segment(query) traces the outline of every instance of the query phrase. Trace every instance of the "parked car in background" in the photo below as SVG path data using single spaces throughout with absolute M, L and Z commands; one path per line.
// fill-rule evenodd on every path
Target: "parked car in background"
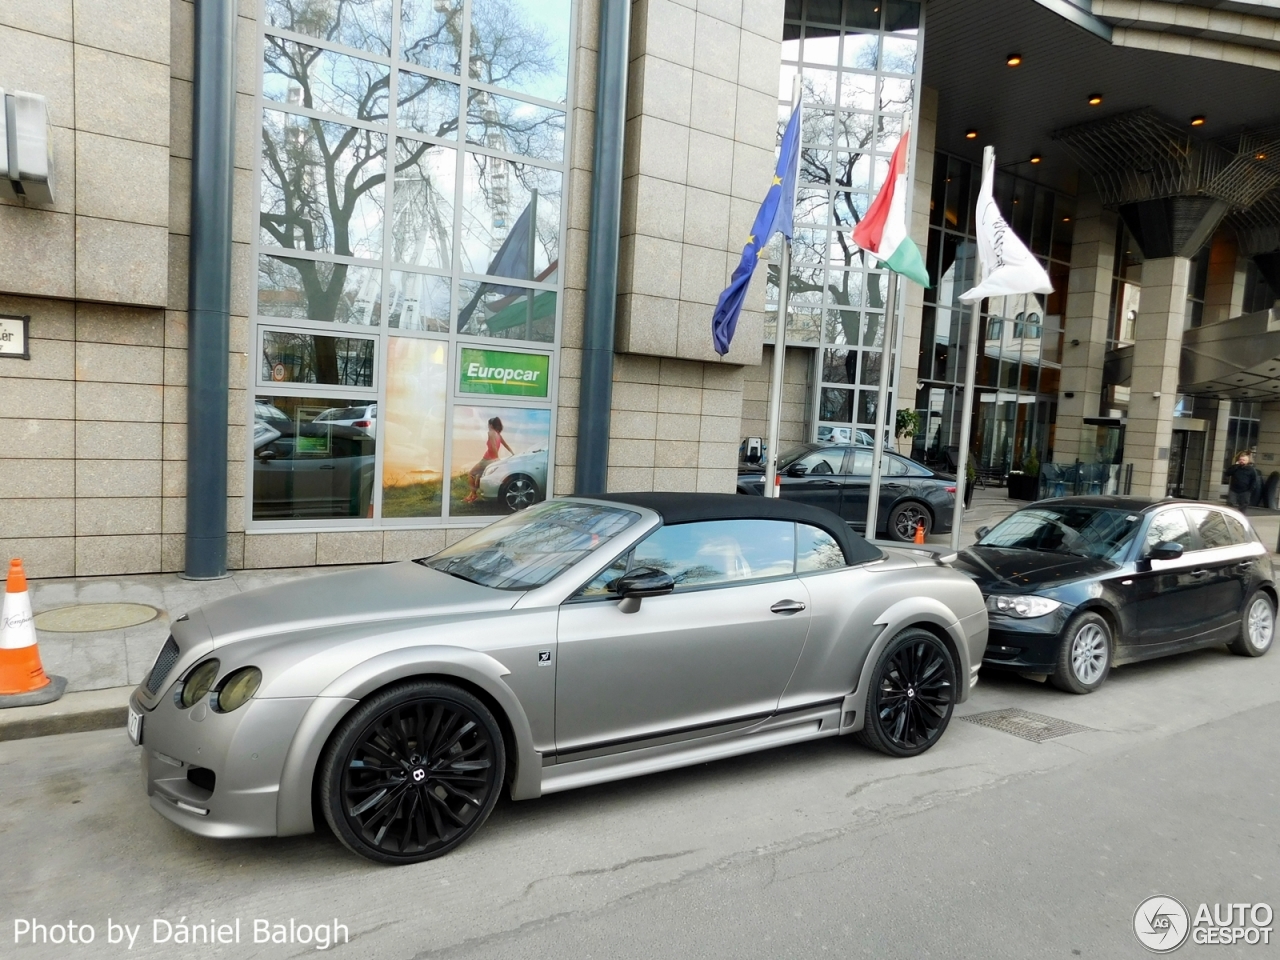
M 485 821 L 505 788 L 518 800 L 847 733 L 891 757 L 916 757 L 940 742 L 954 711 L 977 682 L 988 617 L 973 581 L 923 551 L 870 545 L 829 512 L 786 501 L 701 493 L 644 493 L 556 499 L 510 515 L 427 558 L 298 580 L 213 601 L 177 619 L 154 665 L 130 698 L 130 735 L 141 747 L 146 790 L 153 810 L 193 833 L 222 839 L 312 833 L 320 816 L 348 849 L 378 863 L 407 864 L 439 857 L 466 841 Z
M 984 595 L 991 622 L 985 665 L 1048 676 L 1058 688 L 1083 695 L 1101 687 L 1113 666 L 1224 643 L 1240 656 L 1262 656 L 1270 648 L 1275 628 L 1277 592 L 1269 553 L 1241 513 L 1218 504 L 1184 501 L 1154 501 L 1124 497 L 1088 496 L 1045 500 L 1015 512 L 992 529 L 980 528 L 978 543 L 960 553 L 954 565 L 974 579 Z
M 779 461 L 781 498 L 799 501 L 833 511 L 861 532 L 865 529 L 873 450 L 868 446 L 813 443 L 797 445 L 783 454 Z M 919 525 L 923 524 L 925 534 L 950 532 L 956 493 L 955 477 L 934 471 L 910 459 L 885 451 L 882 457 L 882 475 L 876 535 L 899 541 L 912 541 Z M 764 482 L 763 471 L 740 469 L 737 493 L 763 496 Z
M 546 485 L 548 453 L 544 448 L 496 460 L 487 467 L 481 477 L 479 488 L 480 498 L 484 500 L 497 500 L 506 510 L 514 512 L 546 499 Z
M 347 427 L 371 437 L 376 434 L 377 404 L 373 403 L 341 408 L 330 408 L 317 415 L 313 422 L 319 424 L 328 424 L 334 426 Z
M 252 514 L 254 519 L 334 519 L 367 517 L 372 497 L 375 458 L 373 436 L 360 428 L 328 421 L 297 422 L 272 404 L 256 402 L 253 430 L 253 493 Z

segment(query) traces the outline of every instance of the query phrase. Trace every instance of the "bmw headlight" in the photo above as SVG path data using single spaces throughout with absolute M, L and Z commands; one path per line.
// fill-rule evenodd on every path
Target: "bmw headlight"
M 249 700 L 258 691 L 262 678 L 261 671 L 255 667 L 245 667 L 233 672 L 220 684 L 211 704 L 215 712 L 228 713 L 237 709 Z
M 1058 609 L 1062 605 L 1059 601 L 1032 595 L 992 595 L 987 598 L 986 605 L 989 611 L 1020 619 L 1026 619 L 1044 616 Z
M 220 665 L 218 659 L 210 659 L 199 664 L 190 672 L 177 692 L 177 698 L 179 706 L 186 708 L 192 707 L 209 693 L 217 676 Z

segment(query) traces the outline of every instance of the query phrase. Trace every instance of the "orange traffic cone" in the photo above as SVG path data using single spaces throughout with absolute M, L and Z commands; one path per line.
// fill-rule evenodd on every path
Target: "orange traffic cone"
M 913 539 L 915 544 L 924 544 L 925 542 L 924 524 L 922 520 L 918 522 Z
M 33 615 L 25 576 L 20 559 L 13 559 L 10 564 L 2 608 L 0 608 L 0 707 L 31 705 L 55 701 L 63 695 L 66 683 L 65 678 L 46 676 L 40 660 Z

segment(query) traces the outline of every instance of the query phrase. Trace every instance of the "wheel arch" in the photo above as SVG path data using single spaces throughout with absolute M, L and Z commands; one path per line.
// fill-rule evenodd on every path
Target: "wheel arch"
M 454 648 L 418 648 L 398 650 L 362 663 L 331 683 L 311 704 L 290 744 L 282 773 L 277 805 L 277 834 L 283 836 L 314 832 L 313 806 L 317 770 L 339 724 L 361 701 L 393 685 L 414 680 L 432 680 L 454 684 L 478 697 L 493 712 L 503 736 L 508 761 L 504 777 L 515 800 L 541 795 L 541 756 L 535 748 L 529 721 L 516 695 L 501 678 L 508 672 L 499 662 L 480 652 Z

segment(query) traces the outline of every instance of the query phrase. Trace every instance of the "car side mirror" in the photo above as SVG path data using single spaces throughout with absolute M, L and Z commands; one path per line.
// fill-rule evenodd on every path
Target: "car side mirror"
M 807 467 L 798 463 L 790 465 L 785 472 L 788 476 L 797 478 L 806 476 L 808 472 Z
M 980 526 L 975 532 L 975 537 L 977 541 L 980 541 L 990 532 L 991 528 L 987 526 Z
M 667 573 L 652 567 L 643 567 L 632 571 L 613 582 L 610 589 L 622 599 L 618 609 L 624 613 L 633 613 L 639 611 L 641 598 L 667 595 L 675 590 L 675 580 Z
M 1165 561 L 1178 559 L 1183 555 L 1184 549 L 1181 544 L 1171 541 L 1162 541 L 1155 544 L 1149 551 L 1147 557 L 1150 560 L 1158 560 Z
M 272 449 L 264 449 L 257 452 L 257 458 L 264 462 L 276 459 L 277 455 Z

